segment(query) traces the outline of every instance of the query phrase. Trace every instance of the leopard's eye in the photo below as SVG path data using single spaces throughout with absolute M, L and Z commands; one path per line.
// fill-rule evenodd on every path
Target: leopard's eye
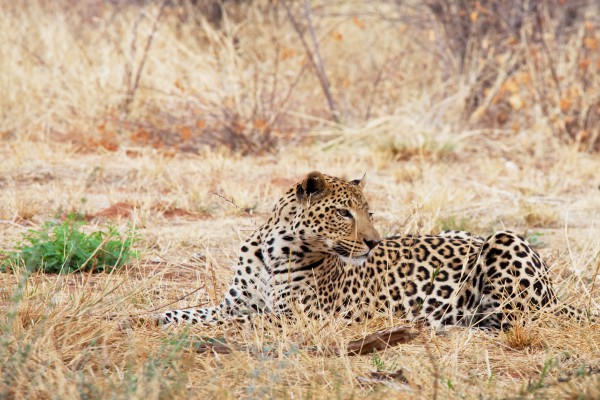
M 345 209 L 337 209 L 337 213 L 342 217 L 348 219 L 349 219 L 353 217 L 351 212 L 349 210 Z

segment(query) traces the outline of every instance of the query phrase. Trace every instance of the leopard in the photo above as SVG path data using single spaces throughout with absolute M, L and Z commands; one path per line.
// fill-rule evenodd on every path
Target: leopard
M 241 245 L 232 280 L 221 302 L 206 308 L 175 309 L 154 315 L 156 322 L 161 325 L 185 323 L 213 326 L 231 322 L 249 322 L 257 314 L 279 317 L 292 317 L 300 312 L 311 318 L 336 317 L 348 323 L 361 323 L 377 316 L 393 316 L 438 329 L 454 326 L 506 331 L 520 322 L 525 314 L 545 308 L 576 318 L 582 316 L 583 312 L 569 305 L 561 305 L 554 289 L 548 266 L 527 240 L 512 231 L 497 231 L 486 238 L 463 231 L 445 231 L 438 234 L 404 234 L 382 238 L 374 225 L 373 216 L 363 191 L 367 178 L 348 180 L 313 171 L 291 187 L 276 204 L 267 220 Z

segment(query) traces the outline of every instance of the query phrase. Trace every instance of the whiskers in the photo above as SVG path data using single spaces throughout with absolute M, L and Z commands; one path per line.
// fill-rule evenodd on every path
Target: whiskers
M 364 246 L 356 242 L 343 241 L 339 241 L 331 248 L 346 262 L 355 265 L 362 265 L 366 260 L 370 250 L 367 246 Z

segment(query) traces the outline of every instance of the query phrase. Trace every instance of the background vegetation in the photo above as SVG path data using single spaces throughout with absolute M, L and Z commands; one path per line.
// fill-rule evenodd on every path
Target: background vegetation
M 335 319 L 257 330 L 144 328 L 122 331 L 118 322 L 128 315 L 181 306 L 217 303 L 230 278 L 239 242 L 266 219 L 275 199 L 311 169 L 353 179 L 367 173 L 367 193 L 381 234 L 464 229 L 484 235 L 507 227 L 527 236 L 549 263 L 561 300 L 598 312 L 600 177 L 600 8 L 595 1 L 352 1 L 126 1 L 47 1 L 17 2 L 0 0 L 0 249 L 10 253 L 28 230 L 45 231 L 47 220 L 68 228 L 67 216 L 73 212 L 84 216 L 88 232 L 110 229 L 123 240 L 134 226 L 139 238 L 132 250 L 140 253 L 119 270 L 104 274 L 51 275 L 20 269 L 0 274 L 0 394 L 12 398 L 314 397 L 499 398 L 600 398 L 599 328 L 545 315 L 526 319 L 524 328 L 496 336 L 459 329 L 437 335 L 423 329 L 412 342 L 368 356 L 330 356 L 321 350 L 344 344 L 377 328 L 405 324 L 394 318 L 346 328 Z M 198 351 L 215 339 L 245 344 L 230 355 Z

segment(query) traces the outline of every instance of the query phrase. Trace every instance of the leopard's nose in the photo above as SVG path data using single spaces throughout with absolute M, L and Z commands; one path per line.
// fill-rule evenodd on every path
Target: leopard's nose
M 379 245 L 380 240 L 364 239 L 364 243 L 370 248 L 368 249 L 373 249 L 378 243 Z

